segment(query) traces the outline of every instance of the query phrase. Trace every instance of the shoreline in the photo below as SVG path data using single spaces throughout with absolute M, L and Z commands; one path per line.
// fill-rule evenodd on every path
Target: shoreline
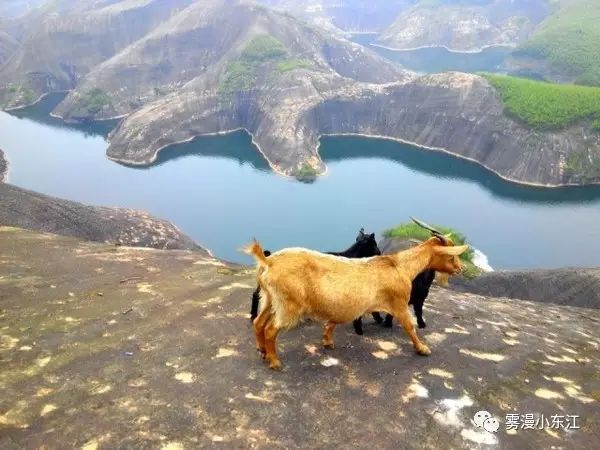
M 476 49 L 464 50 L 453 49 L 446 46 L 442 44 L 428 45 L 420 46 L 412 48 L 399 48 L 391 47 L 380 44 L 374 42 L 367 45 L 377 47 L 396 52 L 409 52 L 413 51 L 426 49 L 431 48 L 442 48 L 451 53 L 460 54 L 481 54 L 486 50 L 492 48 L 515 48 L 519 45 L 515 44 L 493 44 L 485 45 Z
M 373 134 L 355 133 L 318 133 L 318 145 L 315 150 L 316 155 L 324 166 L 324 170 L 316 173 L 317 178 L 328 174 L 328 167 L 319 152 L 322 136 L 355 136 L 373 139 L 382 139 L 394 141 L 422 149 L 444 153 L 453 157 L 474 163 L 507 182 L 523 186 L 551 189 L 600 186 L 600 182 L 595 182 L 583 184 L 568 183 L 554 184 L 545 184 L 515 179 L 501 174 L 478 160 L 453 152 L 445 148 L 428 146 L 400 138 Z M 254 134 L 245 127 L 239 127 L 230 130 L 215 132 L 199 133 L 185 139 L 168 143 L 153 151 L 151 157 L 141 161 L 124 159 L 105 154 L 108 159 L 125 165 L 138 166 L 149 166 L 155 163 L 161 151 L 174 145 L 190 142 L 198 137 L 226 135 L 239 131 L 244 131 L 250 136 L 252 143 L 267 163 L 273 172 L 286 178 L 294 179 L 295 175 L 290 175 L 274 164 L 265 154 L 256 140 Z M 54 91 L 41 96 L 34 104 L 51 93 L 67 92 L 69 91 Z M 95 119 L 91 122 L 97 121 L 116 120 L 115 119 Z M 58 115 L 53 116 L 70 124 Z M 8 179 L 8 169 L 4 178 Z
M 254 134 L 244 127 L 239 127 L 231 130 L 217 132 L 196 134 L 189 138 L 163 145 L 163 146 L 155 150 L 149 160 L 139 161 L 128 160 L 114 157 L 106 154 L 107 158 L 118 163 L 134 166 L 150 166 L 155 163 L 158 158 L 159 153 L 169 147 L 180 144 L 190 142 L 199 137 L 228 135 L 240 131 L 244 131 L 250 136 L 252 145 L 255 147 L 274 173 L 286 178 L 295 179 L 296 177 L 283 172 L 280 168 L 272 163 L 262 150 L 259 144 L 256 142 Z M 327 165 L 325 165 L 325 169 L 323 172 L 317 173 L 317 176 L 322 176 L 327 174 L 328 170 Z M 319 157 L 321 161 L 323 160 Z

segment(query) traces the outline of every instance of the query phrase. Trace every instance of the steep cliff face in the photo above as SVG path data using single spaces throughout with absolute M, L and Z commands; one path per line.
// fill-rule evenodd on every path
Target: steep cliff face
M 288 75 L 270 89 L 236 97 L 236 101 L 223 109 L 216 96 L 204 98 L 201 104 L 190 91 L 188 97 L 180 96 L 148 107 L 126 119 L 110 137 L 109 156 L 115 159 L 132 163 L 146 164 L 152 161 L 159 150 L 168 144 L 200 134 L 221 132 L 242 127 L 253 133 L 254 141 L 275 170 L 292 175 L 307 164 L 320 173 L 325 170 L 317 150 L 319 136 L 325 134 L 360 134 L 397 139 L 444 151 L 476 161 L 503 177 L 514 181 L 550 186 L 580 182 L 563 170 L 565 161 L 583 148 L 595 152 L 600 150 L 600 136 L 579 125 L 560 132 L 535 132 L 505 116 L 502 103 L 493 87 L 482 77 L 457 72 L 425 76 L 404 83 L 373 84 L 344 81 L 331 76 L 297 71 Z
M 7 64 L 0 69 L 0 105 L 6 108 L 26 105 L 34 101 L 41 95 L 48 92 L 73 89 L 92 68 L 111 57 L 130 44 L 143 36 L 178 10 L 188 5 L 192 0 L 176 0 L 167 2 L 162 0 L 129 0 L 118 2 L 107 2 L 62 0 L 50 3 L 43 9 L 34 13 L 27 20 L 29 34 L 25 37 L 22 44 Z
M 549 5 L 543 0 L 529 0 L 517 2 L 510 0 L 472 0 L 456 3 L 444 0 L 433 2 L 422 2 L 400 14 L 394 23 L 385 30 L 377 40 L 380 45 L 400 50 L 434 46 L 442 46 L 452 50 L 465 52 L 478 51 L 488 46 L 499 45 L 514 46 L 526 39 L 547 13 Z

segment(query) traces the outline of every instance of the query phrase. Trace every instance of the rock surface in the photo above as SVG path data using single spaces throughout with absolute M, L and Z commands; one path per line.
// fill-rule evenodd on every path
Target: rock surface
M 7 184 L 0 184 L 0 224 L 68 236 L 73 236 L 83 239 L 122 245 L 166 249 L 193 249 L 208 254 L 208 252 L 197 244 L 168 221 L 155 218 L 144 212 L 129 209 L 91 206 L 52 197 L 26 190 Z
M 536 270 L 530 271 L 501 271 L 485 273 L 472 280 L 460 279 L 453 280 L 452 285 L 461 290 L 483 295 L 497 297 L 504 297 L 580 307 L 600 309 L 600 269 L 573 268 L 569 269 Z
M 377 43 L 393 49 L 404 50 L 426 47 L 445 47 L 452 51 L 465 52 L 476 52 L 490 46 L 515 46 L 526 39 L 532 32 L 537 24 L 547 15 L 549 8 L 545 0 L 528 0 L 516 2 L 511 0 L 465 1 L 459 3 L 442 0 L 434 2 L 421 3 L 401 13 L 393 24 L 388 27 L 378 38 Z
M 5 158 L 4 153 L 0 148 L 0 183 L 4 182 L 6 180 L 8 172 L 8 162 Z
M 355 335 L 350 325 L 337 327 L 335 350 L 320 348 L 321 325 L 308 323 L 279 337 L 284 372 L 271 372 L 257 354 L 248 317 L 250 298 L 256 280 L 252 270 L 227 265 L 196 252 L 147 250 L 109 246 L 11 228 L 0 228 L 0 316 L 4 325 L 0 331 L 0 391 L 0 448 L 198 448 L 202 447 L 337 448 L 343 446 L 422 449 L 503 448 L 594 448 L 599 439 L 600 369 L 597 310 L 546 305 L 433 289 L 425 310 L 428 326 L 420 335 L 433 348 L 431 357 L 417 357 L 400 328 L 384 329 L 365 319 L 365 337 Z M 519 414 L 576 415 L 578 429 L 506 430 L 505 414 Z M 472 425 L 473 415 L 485 409 L 500 421 L 499 433 L 489 433 Z

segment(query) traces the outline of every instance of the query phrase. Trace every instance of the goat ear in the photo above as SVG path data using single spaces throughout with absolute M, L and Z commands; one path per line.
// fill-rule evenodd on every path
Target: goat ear
M 373 233 L 369 235 L 370 240 L 371 239 L 375 239 L 375 233 Z
M 443 254 L 452 256 L 456 256 L 460 255 L 466 251 L 468 250 L 469 246 L 467 245 L 464 245 L 460 246 L 454 246 L 444 247 L 440 246 L 437 250 L 440 254 Z

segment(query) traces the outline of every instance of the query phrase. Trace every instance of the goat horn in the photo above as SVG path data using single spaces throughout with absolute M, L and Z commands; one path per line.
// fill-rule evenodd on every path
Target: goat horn
M 435 235 L 438 235 L 443 236 L 441 232 L 426 223 L 419 220 L 414 217 L 410 216 L 411 220 L 418 225 L 423 228 L 426 229 Z

